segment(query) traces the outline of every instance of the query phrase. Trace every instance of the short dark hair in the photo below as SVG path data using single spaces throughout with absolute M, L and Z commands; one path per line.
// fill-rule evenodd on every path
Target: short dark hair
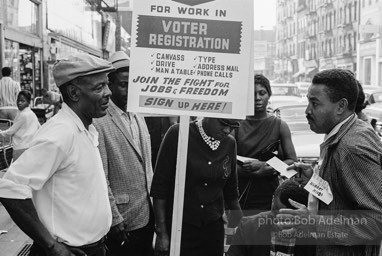
M 24 96 L 28 103 L 32 102 L 31 101 L 31 93 L 29 91 L 25 90 L 21 90 L 19 93 L 17 98 L 21 97 L 19 96 Z
M 358 90 L 359 90 L 358 92 L 357 103 L 356 101 L 355 112 L 357 113 L 361 112 L 366 106 L 365 101 L 365 96 L 362 85 L 361 84 L 357 79 L 356 82 L 357 80 Z
M 358 93 L 358 85 L 353 73 L 351 71 L 342 69 L 328 69 L 330 70 L 325 70 L 318 73 L 313 77 L 312 84 L 318 85 L 319 84 L 326 86 L 325 90 L 331 102 L 337 102 L 344 98 L 348 101 L 348 109 L 354 112 L 357 101 Z
M 270 82 L 264 75 L 260 74 L 256 74 L 254 77 L 254 85 L 259 84 L 265 87 L 270 97 L 272 95 L 271 86 L 270 87 Z
M 2 70 L 2 76 L 10 76 L 11 74 L 11 70 L 12 72 L 11 68 L 7 67 L 3 67 Z
M 286 206 L 286 207 L 292 209 L 296 209 L 290 203 L 288 199 L 291 199 L 301 204 L 306 205 L 307 205 L 309 193 L 298 182 L 293 180 L 286 180 L 278 186 L 274 193 L 274 198 L 279 198 L 280 202 Z

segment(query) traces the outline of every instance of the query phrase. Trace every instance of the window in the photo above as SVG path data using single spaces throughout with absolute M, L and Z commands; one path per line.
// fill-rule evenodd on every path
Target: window
M 340 8 L 339 13 L 339 24 L 343 23 L 342 22 L 342 8 Z
M 342 52 L 345 52 L 346 50 L 346 36 L 344 36 L 343 39 L 343 48 Z
M 13 5 L 8 7 L 11 11 L 7 12 L 6 24 L 9 26 L 28 33 L 37 34 L 39 33 L 38 26 L 38 22 L 39 6 L 35 3 L 29 0 L 21 0 L 17 1 L 12 1 Z
M 364 61 L 364 84 L 371 84 L 371 58 L 365 58 Z

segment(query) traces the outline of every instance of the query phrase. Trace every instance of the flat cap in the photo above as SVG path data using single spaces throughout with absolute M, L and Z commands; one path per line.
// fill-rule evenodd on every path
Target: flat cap
M 117 70 L 121 68 L 129 67 L 130 65 L 130 59 L 128 55 L 123 51 L 116 51 L 118 52 L 114 52 L 109 58 L 109 61 L 112 63 L 113 67 Z
M 90 75 L 100 73 L 106 72 L 110 72 L 114 70 L 114 68 L 111 63 L 105 60 L 88 54 L 82 53 L 77 54 L 68 56 L 68 57 L 58 61 L 53 67 L 53 76 L 57 86 L 59 87 L 64 84 L 78 77 Z

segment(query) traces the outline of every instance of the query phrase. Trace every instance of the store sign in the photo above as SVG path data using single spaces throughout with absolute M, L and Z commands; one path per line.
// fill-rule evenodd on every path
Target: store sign
M 162 0 L 158 6 L 158 1 L 152 0 L 142 0 L 134 3 L 131 50 L 131 62 L 129 86 L 128 110 L 135 112 L 181 115 L 244 118 L 247 113 L 247 98 L 254 95 L 248 90 L 253 87 L 253 0 L 236 0 L 234 4 L 231 0 L 220 0 L 218 5 L 214 3 L 204 3 L 202 8 L 187 7 L 173 0 Z M 201 1 L 187 1 L 194 4 Z M 250 108 L 253 112 L 253 103 Z

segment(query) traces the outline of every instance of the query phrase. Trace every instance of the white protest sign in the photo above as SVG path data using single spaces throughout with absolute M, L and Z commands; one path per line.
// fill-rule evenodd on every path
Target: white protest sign
M 247 111 L 248 86 L 254 84 L 250 80 L 253 75 L 253 52 L 252 48 L 253 20 L 253 0 L 196 0 L 141 0 L 134 3 L 131 45 L 131 60 L 128 101 L 127 111 L 179 115 L 186 115 L 231 118 L 244 118 Z
M 327 204 L 328 206 L 333 199 L 333 195 L 331 191 L 331 189 L 328 183 L 328 182 L 321 178 L 318 174 L 314 173 L 304 188 L 305 189 L 317 198 Z

